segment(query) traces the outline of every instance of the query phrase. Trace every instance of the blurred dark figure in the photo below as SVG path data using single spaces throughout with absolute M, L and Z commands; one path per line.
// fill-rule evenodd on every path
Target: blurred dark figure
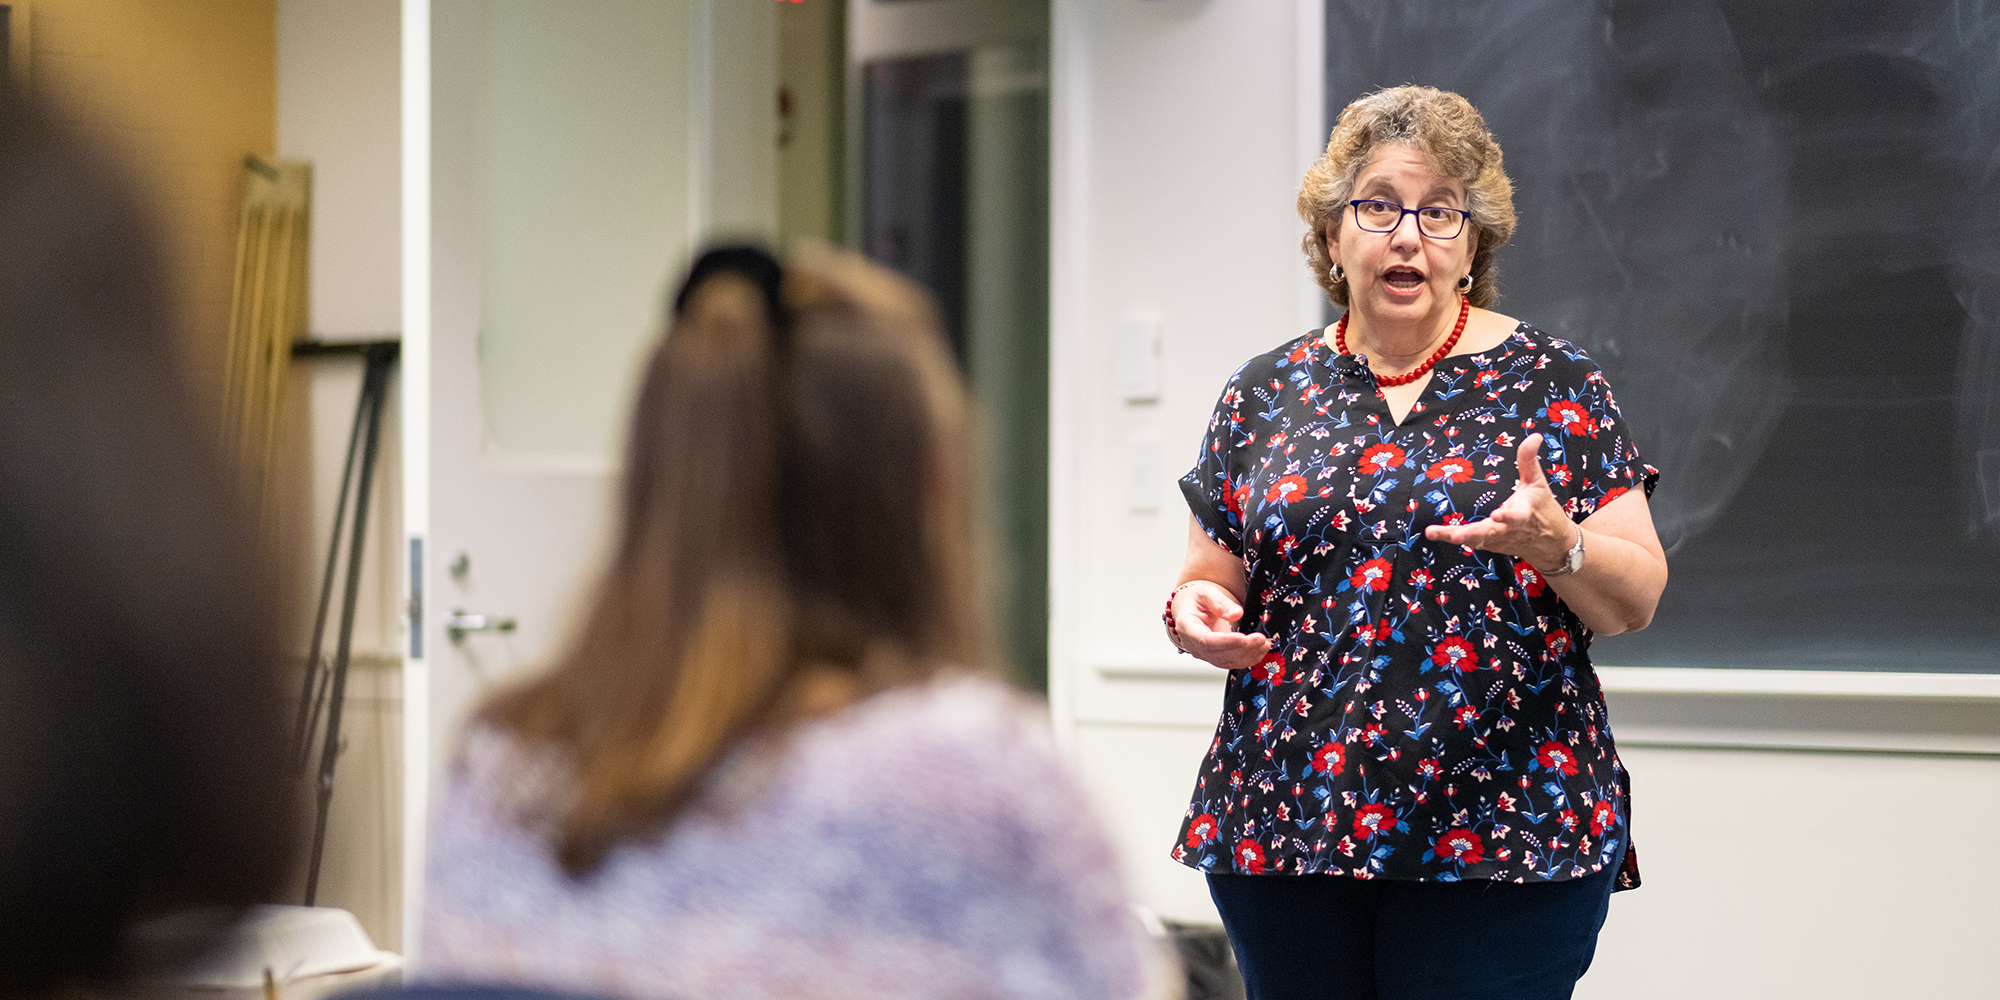
M 189 395 L 153 242 L 128 189 L 33 103 L 0 83 L 0 996 L 45 996 L 59 990 L 110 984 L 137 972 L 126 944 L 138 922 L 178 913 L 180 927 L 221 929 L 234 907 L 266 899 L 287 871 L 294 817 L 274 675 L 271 580 L 259 564 L 235 477 Z

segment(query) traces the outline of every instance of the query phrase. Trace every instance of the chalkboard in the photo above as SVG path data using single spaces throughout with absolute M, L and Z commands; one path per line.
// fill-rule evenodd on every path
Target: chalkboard
M 2000 4 L 1894 0 L 1677 0 L 1662 2 L 1328 0 L 1325 49 L 1328 122 L 1354 97 L 1381 87 L 1416 82 L 1462 93 L 1483 113 L 1503 148 L 1520 218 L 1517 236 L 1499 252 L 1499 310 L 1585 347 L 1604 368 L 1643 454 L 1664 473 L 1652 507 L 1670 558 L 1671 580 L 1651 629 L 1599 641 L 1592 658 L 1603 665 L 2000 672 Z

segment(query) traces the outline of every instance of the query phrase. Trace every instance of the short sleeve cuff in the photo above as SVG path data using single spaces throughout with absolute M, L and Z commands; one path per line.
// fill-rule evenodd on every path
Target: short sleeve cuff
M 1199 469 L 1190 472 L 1179 480 L 1179 485 L 1192 515 L 1214 541 L 1235 553 L 1242 553 L 1240 519 L 1228 506 L 1228 497 L 1214 495 L 1198 481 Z

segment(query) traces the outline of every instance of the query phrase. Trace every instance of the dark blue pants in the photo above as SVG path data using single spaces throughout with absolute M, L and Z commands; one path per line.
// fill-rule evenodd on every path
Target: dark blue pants
M 1618 866 L 1613 865 L 1595 876 L 1553 883 L 1435 882 L 1363 880 L 1331 875 L 1208 875 L 1209 886 L 1245 979 L 1250 1000 L 1566 1000 L 1591 962 Z

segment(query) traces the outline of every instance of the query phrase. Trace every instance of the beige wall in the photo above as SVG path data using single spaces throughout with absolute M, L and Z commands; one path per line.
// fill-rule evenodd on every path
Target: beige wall
M 214 371 L 217 391 L 221 381 L 220 359 L 228 331 L 242 170 L 246 153 L 270 158 L 274 151 L 276 47 L 275 0 L 177 0 L 171 4 L 134 0 L 35 0 L 26 6 L 30 25 L 29 88 L 56 102 L 65 121 L 116 160 L 140 183 L 162 229 L 174 294 L 200 371 Z
M 280 157 L 309 160 L 314 164 L 315 206 L 311 251 L 312 308 L 309 329 L 320 339 L 374 338 L 394 333 L 401 325 L 400 56 L 400 0 L 277 0 L 276 147 Z
M 783 242 L 801 236 L 836 242 L 842 237 L 842 137 L 846 46 L 842 25 L 845 15 L 843 0 L 799 0 L 778 5 L 780 124 L 778 151 L 778 226 Z
M 277 0 L 276 129 L 278 156 L 313 162 L 315 179 L 310 334 L 321 341 L 395 337 L 401 313 L 400 162 L 400 5 L 397 0 Z M 342 730 L 346 751 L 339 757 L 317 902 L 352 911 L 379 947 L 401 947 L 402 843 L 402 570 L 400 397 L 392 385 L 384 414 L 364 553 Z M 301 491 L 300 549 L 295 588 L 299 608 L 296 647 L 303 660 L 363 369 L 359 357 L 323 357 L 295 364 L 292 392 L 303 419 L 297 463 L 309 484 Z M 332 654 L 338 607 L 331 613 L 325 648 Z M 288 886 L 286 901 L 297 902 L 297 886 Z

